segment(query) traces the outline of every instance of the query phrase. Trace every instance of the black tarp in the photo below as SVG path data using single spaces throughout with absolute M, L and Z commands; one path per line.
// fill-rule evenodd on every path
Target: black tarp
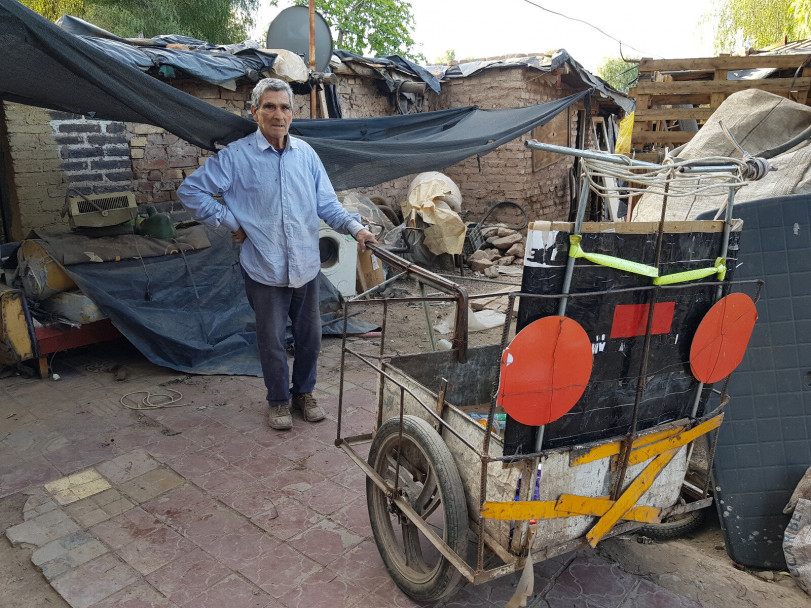
M 65 267 L 83 293 L 91 299 L 125 337 L 151 362 L 179 371 L 201 374 L 262 375 L 256 343 L 254 315 L 248 303 L 238 261 L 238 249 L 227 231 L 206 231 L 212 246 L 187 253 L 124 260 L 115 262 L 72 264 Z M 339 307 L 339 294 L 321 273 L 320 304 L 324 335 L 342 334 L 343 322 L 330 323 Z M 348 332 L 358 334 L 380 328 L 356 318 L 349 319 Z M 288 327 L 288 343 L 292 341 Z
M 60 28 L 13 0 L 0 0 L 0 42 L 3 46 L 3 60 L 0 66 L 0 99 L 89 116 L 100 119 L 130 121 L 159 126 L 193 144 L 211 150 L 235 140 L 255 130 L 256 124 L 171 87 Z M 370 186 L 403 176 L 430 170 L 441 170 L 473 155 L 483 155 L 545 123 L 590 92 L 584 91 L 554 102 L 524 108 L 486 111 L 471 107 L 444 112 L 364 119 L 295 120 L 291 130 L 312 145 L 321 158 L 336 189 Z

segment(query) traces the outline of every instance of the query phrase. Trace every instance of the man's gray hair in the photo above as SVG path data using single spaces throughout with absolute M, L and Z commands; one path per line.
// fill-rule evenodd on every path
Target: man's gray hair
M 251 104 L 258 109 L 263 95 L 268 91 L 286 91 L 289 97 L 291 106 L 293 105 L 293 92 L 289 84 L 282 80 L 275 78 L 264 78 L 256 84 L 251 94 Z

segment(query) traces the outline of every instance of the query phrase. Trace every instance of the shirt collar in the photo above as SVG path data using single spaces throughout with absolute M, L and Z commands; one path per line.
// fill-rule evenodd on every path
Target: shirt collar
M 267 149 L 272 147 L 270 144 L 258 128 L 255 132 L 255 137 L 258 149 L 263 152 Z M 290 149 L 294 149 L 297 147 L 297 143 L 292 136 L 288 133 L 284 149 L 280 150 L 273 149 L 278 153 L 282 153 Z

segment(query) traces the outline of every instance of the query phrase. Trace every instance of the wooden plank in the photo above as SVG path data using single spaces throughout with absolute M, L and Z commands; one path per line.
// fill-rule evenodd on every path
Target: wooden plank
M 589 543 L 593 548 L 604 537 L 623 516 L 627 512 L 634 506 L 639 499 L 651 486 L 662 470 L 668 465 L 680 448 L 675 448 L 657 456 L 627 488 L 606 513 L 602 516 L 591 530 L 585 535 Z
M 560 514 L 602 516 L 614 505 L 614 501 L 607 498 L 585 497 L 573 495 L 563 494 L 558 498 L 556 509 Z M 648 506 L 639 506 L 629 509 L 621 518 L 646 523 L 660 523 L 661 508 Z
M 632 146 L 637 146 L 651 143 L 654 144 L 661 143 L 680 144 L 689 142 L 696 134 L 696 132 L 676 131 L 647 131 L 649 132 L 634 133 L 632 137 Z
M 572 451 L 570 455 L 570 466 L 577 466 L 621 453 L 622 441 L 616 441 L 599 445 L 584 452 Z M 649 445 L 674 436 L 686 429 L 683 425 L 637 437 L 633 442 L 632 449 Z
M 661 108 L 639 109 L 635 110 L 635 121 L 639 119 L 646 120 L 707 120 L 715 110 L 706 106 L 701 108 Z
M 719 427 L 723 420 L 724 414 L 720 414 L 691 429 L 673 437 L 668 438 L 656 443 L 632 451 L 628 461 L 629 466 L 641 463 L 670 449 L 678 448 L 711 431 Z
M 811 78 L 803 77 L 798 79 L 792 88 L 792 78 L 780 78 L 749 80 L 682 81 L 665 83 L 647 82 L 640 82 L 637 87 L 637 94 L 659 95 L 664 94 L 672 95 L 679 94 L 706 94 L 719 93 L 730 94 L 743 90 L 754 88 L 787 95 L 790 90 L 799 90 L 811 86 Z
M 805 59 L 809 57 L 811 53 L 806 54 L 772 55 L 733 56 L 724 56 L 705 58 L 689 58 L 656 60 L 649 58 L 641 59 L 639 63 L 639 73 L 696 70 L 714 70 L 719 69 L 734 70 L 760 68 L 795 69 L 801 65 Z
M 648 107 L 654 107 L 670 105 L 706 105 L 710 104 L 711 96 L 709 92 L 705 94 L 694 94 L 690 95 L 670 94 L 669 93 L 656 95 L 651 97 L 651 101 Z

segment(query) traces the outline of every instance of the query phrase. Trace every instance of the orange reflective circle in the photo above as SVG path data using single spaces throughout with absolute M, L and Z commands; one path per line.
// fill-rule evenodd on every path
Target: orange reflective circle
M 737 293 L 728 295 L 714 304 L 699 324 L 692 342 L 690 352 L 690 364 L 693 375 L 700 381 L 706 384 L 712 384 L 726 377 L 741 363 L 757 318 L 757 311 L 754 303 L 750 297 L 744 294 Z
M 534 321 L 519 332 L 502 355 L 497 403 L 512 417 L 523 424 L 536 426 L 543 425 L 558 419 L 571 409 L 583 394 L 590 377 L 593 362 L 592 345 L 584 329 L 574 319 L 558 316 L 551 316 Z

